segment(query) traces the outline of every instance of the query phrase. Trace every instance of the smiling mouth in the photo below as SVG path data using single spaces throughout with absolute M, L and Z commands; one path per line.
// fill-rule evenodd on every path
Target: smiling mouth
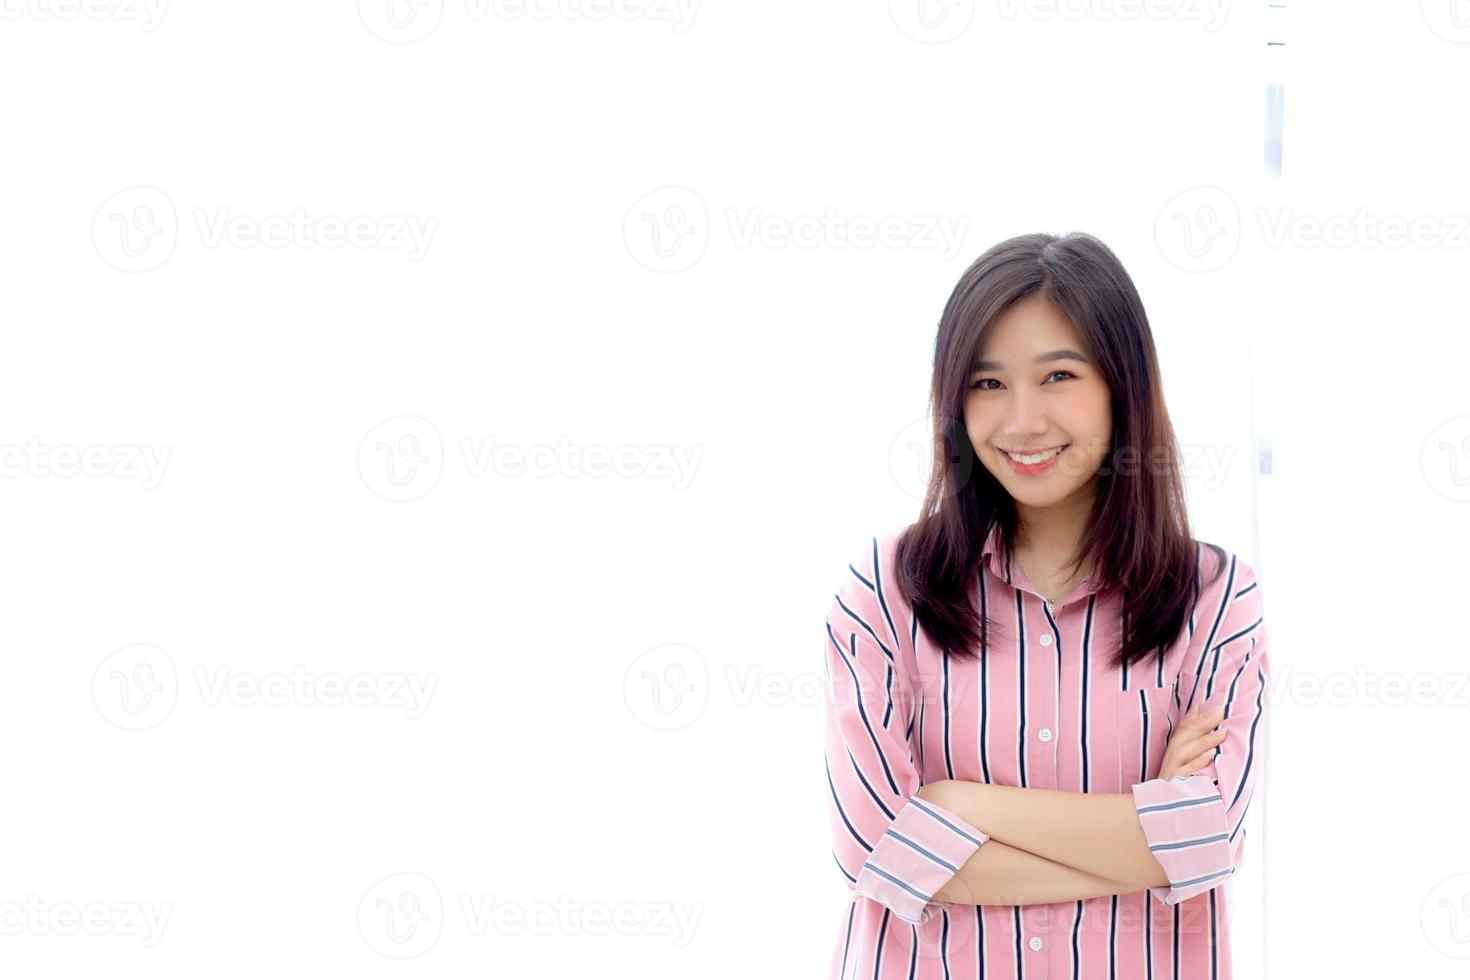
M 1006 450 L 1000 450 L 1013 460 L 1024 465 L 1034 465 L 1049 460 L 1067 448 L 1071 444 L 1064 444 L 1049 449 L 1027 454 L 1019 454 Z

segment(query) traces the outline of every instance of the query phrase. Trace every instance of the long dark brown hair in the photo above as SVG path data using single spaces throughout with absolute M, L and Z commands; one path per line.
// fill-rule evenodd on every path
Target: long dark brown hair
M 1066 235 L 1026 234 L 1001 242 L 984 253 L 964 272 L 942 312 L 935 347 L 930 401 L 933 420 L 933 464 L 920 519 L 901 534 L 894 557 L 899 588 L 928 636 L 948 655 L 968 660 L 987 648 L 993 624 L 977 605 L 981 550 L 993 527 L 999 525 L 1003 562 L 1013 559 L 1019 517 L 1011 495 L 977 458 L 964 424 L 963 407 L 975 358 L 995 320 L 1019 299 L 1038 293 L 1066 316 L 1111 391 L 1112 423 L 1109 454 L 1098 471 L 1094 506 L 1070 565 L 1072 575 L 1091 556 L 1100 591 L 1123 590 L 1122 640 L 1114 664 L 1120 667 L 1156 651 L 1160 654 L 1178 637 L 1199 587 L 1198 543 L 1191 537 L 1180 471 L 1179 449 L 1164 403 L 1156 351 L 1145 311 L 1133 282 L 1113 252 L 1094 236 L 1078 232 Z M 1208 544 L 1217 553 L 1216 576 L 1226 560 L 1224 549 Z

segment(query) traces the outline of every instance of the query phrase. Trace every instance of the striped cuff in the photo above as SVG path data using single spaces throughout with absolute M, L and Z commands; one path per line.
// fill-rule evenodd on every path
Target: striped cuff
M 854 883 L 854 891 L 885 906 L 906 922 L 917 926 L 933 918 L 939 908 L 947 908 L 954 903 L 930 901 L 932 895 L 954 876 L 969 858 L 989 837 L 953 813 L 915 795 L 908 799 L 868 857 Z
M 1169 878 L 1170 886 L 1149 886 L 1148 891 L 1166 905 L 1174 905 L 1223 884 L 1234 871 L 1225 807 L 1216 784 L 1208 777 L 1178 776 L 1171 780 L 1155 779 L 1132 785 L 1131 790 L 1140 822 L 1150 850 Z

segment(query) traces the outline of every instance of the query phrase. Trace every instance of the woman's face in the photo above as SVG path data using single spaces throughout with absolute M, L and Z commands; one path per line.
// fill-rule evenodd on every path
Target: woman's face
M 1039 294 L 1032 294 L 1013 304 L 993 325 L 975 361 L 964 404 L 965 427 L 978 458 L 1011 494 L 1023 516 L 1065 504 L 1065 512 L 1091 507 L 1094 476 L 1110 452 L 1111 415 L 1110 390 L 1085 353 L 1075 330 L 1060 312 Z M 1034 468 L 1012 461 L 1005 450 L 1039 453 L 1065 446 L 1057 457 Z

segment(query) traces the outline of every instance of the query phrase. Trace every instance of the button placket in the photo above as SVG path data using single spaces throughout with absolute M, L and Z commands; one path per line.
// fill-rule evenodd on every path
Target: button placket
M 1051 689 L 1053 694 L 1046 717 L 1038 717 L 1035 721 L 1036 740 L 1050 749 L 1045 761 L 1047 765 L 1052 787 L 1058 786 L 1057 757 L 1058 744 L 1053 742 L 1056 733 L 1054 729 L 1060 715 L 1060 690 L 1061 678 L 1056 673 L 1061 669 L 1058 663 L 1060 651 L 1060 625 L 1052 615 L 1043 615 L 1043 631 L 1036 634 L 1036 643 L 1048 652 L 1046 660 L 1053 673 Z

